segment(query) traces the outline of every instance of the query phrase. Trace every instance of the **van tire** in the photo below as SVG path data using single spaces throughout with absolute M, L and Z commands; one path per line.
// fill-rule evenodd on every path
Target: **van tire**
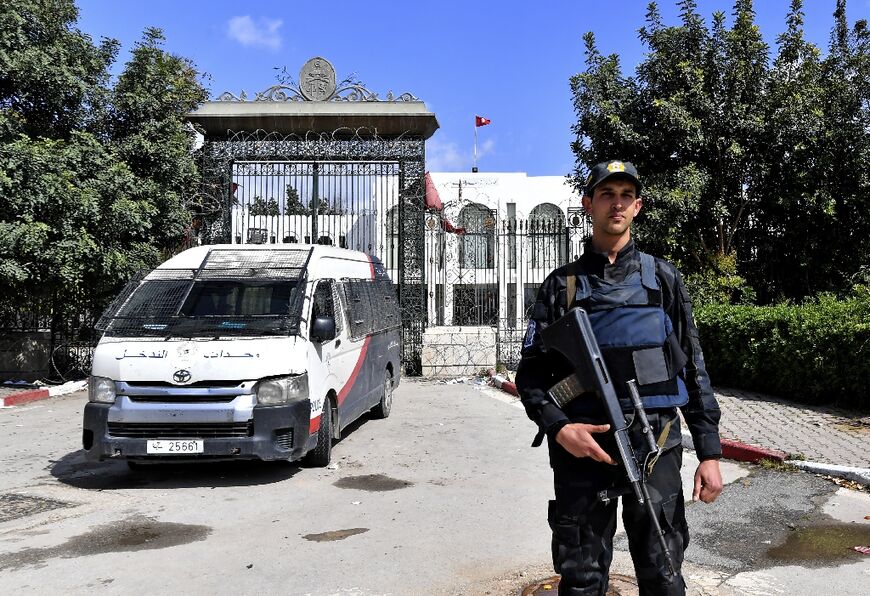
M 376 419 L 385 419 L 390 415 L 393 396 L 393 378 L 391 373 L 389 370 L 385 370 L 381 396 L 379 402 L 372 410 L 372 417 Z
M 325 398 L 319 428 L 317 434 L 317 445 L 304 457 L 303 464 L 309 467 L 325 467 L 330 464 L 333 435 L 333 425 L 332 408 L 330 398 Z

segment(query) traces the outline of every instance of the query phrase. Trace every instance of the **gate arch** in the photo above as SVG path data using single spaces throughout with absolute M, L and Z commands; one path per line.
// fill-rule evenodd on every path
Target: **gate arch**
M 423 253 L 425 140 L 439 127 L 436 118 L 419 99 L 407 93 L 382 99 L 355 81 L 336 85 L 332 65 L 320 57 L 309 60 L 300 72 L 299 83 L 289 82 L 268 88 L 249 100 L 246 94 L 225 93 L 187 116 L 206 136 L 200 150 L 201 184 L 191 207 L 195 217 L 190 244 L 237 243 L 311 243 L 326 242 L 369 253 L 389 265 L 402 310 L 404 366 L 407 374 L 419 374 L 423 331 L 427 322 Z M 317 82 L 315 94 L 308 82 Z

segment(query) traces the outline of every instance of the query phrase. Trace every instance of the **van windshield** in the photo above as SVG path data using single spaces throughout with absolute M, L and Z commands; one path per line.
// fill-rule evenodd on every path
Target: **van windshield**
M 287 280 L 157 280 L 143 282 L 113 316 L 105 334 L 117 337 L 170 336 L 201 337 L 235 335 L 286 335 L 298 333 L 299 312 L 301 305 L 297 299 L 298 282 Z
M 275 316 L 288 315 L 292 295 L 296 288 L 296 282 L 264 282 L 233 280 L 195 282 L 187 299 L 182 306 L 180 311 L 183 316 L 216 316 L 220 317 Z
M 302 303 L 300 288 L 304 288 L 308 251 L 272 250 L 247 251 L 236 249 L 213 249 L 198 269 L 172 269 L 160 268 L 130 282 L 103 315 L 96 327 L 106 335 L 117 337 L 169 336 L 198 337 L 287 335 L 298 334 Z

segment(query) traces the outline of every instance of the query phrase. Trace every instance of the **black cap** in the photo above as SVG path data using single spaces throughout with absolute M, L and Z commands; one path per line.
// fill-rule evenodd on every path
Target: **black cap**
M 625 162 L 617 160 L 611 160 L 596 164 L 591 170 L 586 182 L 584 191 L 587 196 L 592 196 L 594 188 L 606 179 L 615 178 L 619 178 L 628 180 L 636 184 L 637 194 L 640 195 L 642 187 L 636 168 L 631 162 Z

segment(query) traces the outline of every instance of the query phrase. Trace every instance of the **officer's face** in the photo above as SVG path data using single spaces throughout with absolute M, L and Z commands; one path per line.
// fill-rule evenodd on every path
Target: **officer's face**
M 610 236 L 622 236 L 630 230 L 631 223 L 642 207 L 642 199 L 637 196 L 635 185 L 631 181 L 618 180 L 606 180 L 594 188 L 593 197 L 584 196 L 582 200 L 585 209 L 591 217 L 593 224 L 593 233 L 602 234 Z

